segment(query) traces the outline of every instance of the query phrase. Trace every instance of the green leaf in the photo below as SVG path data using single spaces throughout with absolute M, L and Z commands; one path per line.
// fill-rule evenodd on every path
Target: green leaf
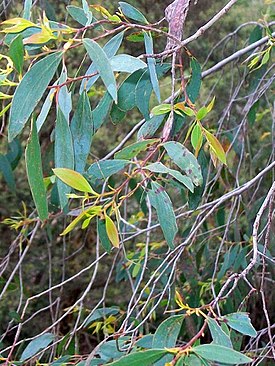
M 150 57 L 147 60 L 150 76 L 151 81 L 153 89 L 157 97 L 157 99 L 159 103 L 161 102 L 161 98 L 159 84 L 156 69 L 156 62 L 154 58 Z M 144 32 L 144 36 L 145 48 L 147 54 L 154 54 L 153 41 L 153 39 L 151 33 Z
M 101 243 L 103 247 L 106 251 L 107 253 L 111 253 L 112 245 L 108 237 L 106 230 L 105 221 L 98 218 L 97 223 L 97 230 L 99 237 Z
M 53 89 L 55 88 L 51 89 L 46 98 L 41 109 L 36 121 L 38 133 L 40 131 L 49 113 L 54 99 L 55 89 Z M 58 82 L 56 82 L 53 84 L 54 86 L 58 84 Z
M 229 337 L 222 329 L 215 319 L 209 318 L 208 317 L 207 321 L 209 329 L 210 330 L 213 341 L 213 343 L 219 345 L 224 346 L 228 348 L 233 348 L 232 345 L 231 341 Z
M 7 156 L 3 155 L 0 152 L 0 172 L 2 172 L 4 178 L 7 184 L 11 191 L 15 191 L 16 187 L 11 165 L 11 164 L 8 159 Z
M 23 362 L 32 357 L 37 353 L 45 348 L 53 341 L 55 337 L 53 334 L 49 333 L 45 333 L 32 341 L 29 343 L 23 352 L 20 359 L 20 362 Z
M 15 37 L 13 41 L 11 42 L 9 50 L 9 55 L 13 62 L 15 68 L 20 75 L 22 75 L 24 60 L 24 48 L 22 35 L 17 35 L 19 36 Z
M 215 103 L 215 98 L 216 100 L 215 95 L 207 107 L 207 112 L 210 113 L 211 112 L 213 108 Z
M 108 237 L 110 241 L 114 247 L 119 248 L 119 244 L 120 242 L 117 228 L 115 224 L 109 216 L 105 215 L 105 222 L 106 232 Z
M 72 121 L 70 126 L 73 140 L 74 153 L 75 163 L 75 170 L 81 173 L 83 172 L 86 165 L 86 161 L 90 151 L 92 141 L 92 137 L 94 133 L 93 122 L 93 117 L 89 99 L 85 90 L 80 96 Z
M 42 164 L 41 153 L 37 131 L 36 124 L 33 120 L 32 125 L 31 134 L 27 145 L 25 154 L 27 175 L 34 202 L 38 212 L 39 217 L 42 221 L 48 218 L 48 208 L 47 201 L 46 192 L 43 180 Z
M 140 141 L 126 147 L 120 151 L 115 154 L 115 158 L 118 159 L 132 159 L 132 158 L 137 156 L 140 152 L 148 150 L 148 148 L 149 148 L 156 143 L 159 142 L 159 139 L 149 139 L 151 140 L 146 140 Z
M 156 115 L 154 116 L 165 114 L 171 112 L 172 106 L 171 104 L 162 104 L 157 106 L 152 109 L 152 114 Z
M 14 95 L 10 112 L 9 126 L 8 129 L 9 141 L 13 140 L 21 132 L 36 106 L 42 97 L 46 89 L 54 75 L 62 58 L 62 52 L 58 52 L 47 56 L 35 64 L 24 76 L 16 90 Z
M 198 124 L 196 124 L 192 130 L 191 137 L 191 143 L 193 147 L 196 151 L 198 153 L 202 145 L 203 138 L 202 129 L 201 131 L 201 126 Z
M 192 192 L 194 192 L 194 186 L 191 179 L 189 177 L 185 176 L 184 176 L 179 172 L 175 170 L 169 168 L 164 165 L 160 162 L 156 162 L 148 165 L 143 169 L 147 169 L 152 172 L 164 174 L 168 174 L 170 175 L 184 185 Z
M 184 171 L 187 176 L 191 178 L 193 182 L 196 186 L 201 185 L 203 180 L 201 170 L 197 160 L 193 154 L 186 148 L 182 144 L 175 142 L 170 141 L 163 145 L 167 152 L 169 156 L 178 167 Z
M 144 123 L 138 132 L 137 137 L 138 140 L 141 140 L 152 137 L 161 125 L 164 120 L 165 116 L 166 115 L 162 115 L 158 116 L 154 116 Z
M 165 238 L 169 247 L 172 249 L 174 248 L 174 239 L 177 233 L 178 229 L 175 215 L 172 204 L 170 198 L 162 186 L 152 181 L 152 189 L 148 193 L 151 204 L 153 205 L 157 212 L 158 219 L 163 232 Z
M 207 365 L 211 366 L 207 361 L 207 363 L 203 360 L 202 360 L 195 355 L 193 354 L 188 355 L 190 356 L 184 356 L 182 359 L 182 363 L 177 364 L 174 366 L 209 366 Z
M 102 211 L 102 207 L 100 206 L 93 206 L 81 212 L 66 228 L 60 235 L 63 236 L 67 234 L 73 230 L 80 222 L 88 218 L 92 219 L 93 218 L 98 215 L 100 215 Z
M 116 103 L 117 101 L 117 91 L 116 82 L 111 66 L 109 59 L 105 52 L 99 45 L 99 44 L 92 40 L 87 38 L 82 41 L 85 47 L 99 74 L 108 91 Z
M 105 121 L 107 117 L 109 114 L 111 107 L 113 103 L 113 100 L 108 92 L 106 92 L 104 96 L 98 104 L 96 108 L 92 111 L 93 125 L 94 129 L 94 133 L 100 128 Z
M 241 353 L 229 348 L 223 346 L 211 344 L 206 344 L 208 345 L 202 345 L 192 348 L 192 351 L 196 354 L 210 361 L 219 362 L 224 363 L 225 361 L 229 365 L 244 364 L 249 363 L 253 361 L 252 359 L 246 356 Z
M 221 162 L 226 165 L 227 164 L 226 159 L 226 155 L 224 150 L 221 144 L 215 136 L 208 131 L 204 129 L 204 133 L 207 140 L 210 146 L 214 153 Z
M 154 335 L 153 340 L 152 346 L 153 348 L 157 347 L 162 348 L 173 348 L 176 344 L 181 328 L 182 324 L 184 318 L 183 315 L 175 315 L 177 316 L 172 316 L 162 322 L 158 327 Z M 173 355 L 168 355 L 153 365 L 158 366 L 162 366 L 165 362 L 169 362 L 173 359 Z
M 56 168 L 52 170 L 56 176 L 66 184 L 71 187 L 79 191 L 87 193 L 94 193 L 94 191 L 90 185 L 84 177 L 79 173 L 73 170 L 64 168 Z
M 74 156 L 72 139 L 71 132 L 69 127 L 68 122 L 65 118 L 64 115 L 60 109 L 58 109 L 57 114 L 56 126 L 55 131 L 55 168 L 61 168 L 74 169 Z M 70 194 L 71 188 L 60 180 L 58 180 L 57 183 L 59 197 L 60 203 L 61 208 L 64 209 L 68 202 L 66 194 Z
M 192 57 L 190 63 L 191 69 L 192 71 L 191 78 L 187 86 L 186 90 L 189 97 L 194 104 L 199 95 L 202 79 L 202 72 L 201 67 L 197 60 L 198 59 L 196 59 Z
M 196 117 L 198 121 L 200 121 L 208 114 L 208 110 L 207 107 L 202 107 L 202 109 L 201 107 L 197 113 Z
M 119 33 L 112 38 L 104 45 L 103 49 L 107 56 L 109 58 L 113 57 L 116 54 L 120 47 L 124 36 L 124 31 Z M 88 92 L 91 89 L 92 85 L 96 82 L 99 77 L 97 74 L 96 76 L 92 77 L 87 80 L 84 79 L 81 84 L 80 91 L 81 94 L 85 88 Z M 89 67 L 85 74 L 86 75 L 90 75 L 97 71 L 96 67 L 94 63 L 92 63 Z
M 235 313 L 229 314 L 223 317 L 222 316 L 222 320 L 225 320 L 227 325 L 233 329 L 245 335 L 252 336 L 250 337 L 255 337 L 257 336 L 257 332 L 251 323 L 251 321 L 248 314 L 244 312 L 239 312 Z
M 31 12 L 32 4 L 33 0 L 25 0 L 24 3 L 24 7 L 23 18 L 27 19 L 28 20 L 29 20 L 31 16 Z
M 87 173 L 89 177 L 89 179 L 106 179 L 112 175 L 120 171 L 125 168 L 129 163 L 130 165 L 130 161 L 124 160 L 115 159 L 113 160 L 109 160 L 99 161 L 92 164 L 87 171 Z
M 127 18 L 131 19 L 144 24 L 149 24 L 147 20 L 143 14 L 137 9 L 131 5 L 125 2 L 119 2 L 119 5 L 122 12 Z
M 70 5 L 66 7 L 66 8 L 68 12 L 74 20 L 75 20 L 79 23 L 84 26 L 87 24 L 88 20 L 88 18 L 83 9 L 79 7 L 71 5 Z
M 139 69 L 143 69 L 147 67 L 147 64 L 141 60 L 137 58 L 130 55 L 124 54 L 118 54 L 120 55 L 113 56 L 110 60 L 111 67 L 113 71 L 118 72 L 133 73 Z
M 166 354 L 169 353 L 165 350 L 159 349 L 154 349 L 150 350 L 138 352 L 135 352 L 128 355 L 124 356 L 118 360 L 108 364 L 105 366 L 142 366 L 150 366 L 161 358 Z

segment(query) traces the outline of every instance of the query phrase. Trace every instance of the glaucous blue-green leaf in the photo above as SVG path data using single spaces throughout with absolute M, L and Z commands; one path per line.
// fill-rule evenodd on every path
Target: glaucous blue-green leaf
M 6 155 L 6 157 L 8 160 L 10 164 L 12 169 L 15 169 L 17 166 L 22 156 L 22 148 L 20 143 L 18 139 L 14 139 L 11 143 L 8 144 L 8 151 Z
M 113 104 L 113 106 L 110 113 L 110 117 L 112 121 L 112 123 L 116 125 L 117 124 L 123 120 L 126 116 L 126 112 L 125 111 L 120 109 L 117 104 Z
M 29 20 L 30 20 L 31 15 L 31 11 L 33 0 L 26 0 L 24 1 L 23 18 Z
M 11 191 L 15 191 L 16 188 L 12 168 L 10 163 L 6 156 L 0 153 L 0 173 L 2 173 L 5 180 L 7 184 Z
M 59 89 L 58 98 L 58 105 L 67 121 L 69 122 L 69 116 L 72 109 L 72 102 L 71 91 L 70 93 L 66 84 Z M 67 79 L 67 71 L 66 66 L 63 65 L 63 66 L 60 77 L 58 83 L 59 85 L 64 83 Z
M 116 81 L 111 66 L 109 59 L 107 55 L 104 50 L 100 47 L 98 43 L 90 39 L 85 38 L 83 41 L 84 45 L 100 76 L 110 95 L 111 95 L 115 102 L 117 102 L 117 90 Z
M 55 168 L 63 168 L 74 169 L 74 154 L 72 138 L 71 131 L 68 122 L 60 109 L 58 109 L 57 116 L 55 132 Z M 61 208 L 64 209 L 68 203 L 68 199 L 66 194 L 70 194 L 71 188 L 60 180 L 58 178 L 57 184 L 58 192 L 60 203 Z
M 54 99 L 55 90 L 54 88 L 50 90 L 44 102 L 36 121 L 38 133 L 40 131 L 44 123 L 45 122 L 50 110 Z M 53 84 L 54 86 L 58 84 L 58 81 L 57 81 Z
M 139 339 L 138 340 L 135 344 L 135 346 L 148 349 L 151 349 L 153 344 L 153 336 L 154 338 L 153 334 L 148 334 Z
M 192 181 L 190 177 L 184 176 L 179 172 L 173 169 L 170 169 L 160 162 L 156 162 L 148 165 L 143 168 L 146 169 L 147 169 L 152 172 L 164 174 L 168 174 L 170 175 L 185 186 L 192 192 L 194 192 L 194 186 Z
M 251 323 L 251 321 L 247 313 L 243 312 L 238 312 L 236 313 L 228 314 L 221 319 L 225 320 L 227 325 L 233 329 L 241 333 L 252 337 L 256 337 L 257 336 L 257 332 Z
M 137 9 L 131 5 L 125 2 L 119 2 L 119 5 L 122 12 L 127 18 L 134 20 L 141 23 L 148 24 L 148 22 L 144 15 Z
M 154 208 L 156 209 L 159 222 L 165 238 L 169 247 L 172 249 L 174 248 L 174 239 L 177 233 L 178 229 L 176 219 L 171 200 L 167 193 L 165 192 L 164 187 L 155 182 L 152 182 L 152 189 L 148 193 L 150 201 Z
M 97 230 L 99 237 L 101 243 L 103 247 L 106 251 L 107 253 L 111 253 L 111 251 L 113 247 L 108 237 L 106 229 L 105 221 L 98 218 L 97 223 Z
M 120 54 L 115 56 L 114 56 L 110 59 L 110 63 L 113 71 L 119 72 L 132 73 L 140 69 L 143 69 L 147 67 L 147 64 L 141 60 L 137 58 L 130 55 L 124 54 Z
M 230 348 L 225 347 L 220 345 L 208 344 L 204 344 L 206 345 L 202 345 L 195 347 L 192 348 L 192 351 L 196 354 L 210 361 L 217 362 L 225 363 L 229 365 L 233 365 L 246 364 L 252 362 L 253 360 L 245 355 Z
M 157 97 L 159 104 L 161 101 L 160 91 L 159 84 L 156 69 L 156 62 L 154 58 L 150 57 L 147 60 L 150 76 L 150 78 L 152 85 L 153 89 Z M 151 33 L 144 32 L 144 38 L 146 54 L 154 54 L 153 41 L 153 39 Z
M 66 8 L 68 12 L 73 19 L 79 23 L 84 26 L 89 22 L 87 15 L 82 8 L 72 5 L 70 5 L 66 7 Z M 91 15 L 92 17 L 92 13 L 90 11 Z M 93 18 L 92 21 L 94 20 Z
M 119 33 L 109 40 L 103 47 L 103 49 L 107 56 L 109 58 L 113 57 L 116 54 L 120 47 L 124 36 L 124 31 Z M 96 75 L 86 80 L 84 79 L 81 84 L 80 91 L 81 94 L 84 89 L 85 88 L 88 92 L 92 86 L 97 80 L 100 76 Z M 87 70 L 85 74 L 86 75 L 90 75 L 96 72 L 97 70 L 95 64 L 92 63 Z
M 159 139 L 149 139 L 151 140 L 147 140 L 139 141 L 126 147 L 120 151 L 115 154 L 115 158 L 118 159 L 132 159 L 132 158 L 137 156 L 140 152 L 145 151 L 149 148 L 156 143 L 160 141 Z
M 97 320 L 107 317 L 111 315 L 115 315 L 119 313 L 119 308 L 117 307 L 107 307 L 105 308 L 99 308 L 94 311 L 86 320 L 84 324 L 85 327 L 89 326 L 91 323 Z
M 36 106 L 42 97 L 46 89 L 54 75 L 61 60 L 62 56 L 62 52 L 57 52 L 47 56 L 35 64 L 31 68 L 24 76 L 17 88 L 14 95 L 10 112 L 10 116 L 8 130 L 9 141 L 13 140 L 21 132 Z
M 68 365 L 68 361 L 73 357 L 71 355 L 67 355 L 67 356 L 60 357 L 60 358 L 51 363 L 50 362 L 50 366 L 61 366 Z
M 232 346 L 232 343 L 229 336 L 225 333 L 215 319 L 209 318 L 207 320 L 208 325 L 213 341 L 214 344 L 216 344 L 230 348 L 234 348 Z
M 137 139 L 139 140 L 152 137 L 161 125 L 164 120 L 165 116 L 166 115 L 162 115 L 158 116 L 154 116 L 145 122 L 139 130 L 137 135 Z
M 99 179 L 104 180 L 116 173 L 117 173 L 123 169 L 128 165 L 130 164 L 130 161 L 118 159 L 113 159 L 115 160 L 105 160 L 96 162 L 91 165 L 87 171 L 87 174 L 90 179 Z
M 191 355 L 181 357 L 178 362 L 177 362 L 175 366 L 211 366 L 210 363 L 206 362 L 206 361 L 199 358 L 195 355 L 193 354 L 189 354 Z
M 130 337 L 126 336 L 121 336 L 123 337 L 120 337 L 116 340 L 111 340 L 104 343 L 99 347 L 98 354 L 104 361 L 105 364 L 109 361 L 121 358 L 121 356 L 123 356 L 127 350 L 127 342 L 129 342 Z
M 173 348 L 176 344 L 177 339 L 179 335 L 184 317 L 181 315 L 175 315 L 177 316 L 172 316 L 162 322 L 158 327 L 154 335 L 153 339 L 152 348 L 157 348 L 155 347 L 164 348 Z M 161 366 L 169 362 L 173 359 L 173 355 L 168 355 L 153 365 L 157 366 Z
M 73 118 L 70 126 L 73 140 L 75 166 L 75 170 L 81 173 L 83 172 L 86 164 L 86 161 L 90 151 L 92 139 L 94 133 L 93 120 L 93 116 L 91 108 L 89 99 L 86 91 L 83 91 L 79 98 Z
M 195 188 L 194 193 L 189 192 L 188 197 L 188 202 L 190 209 L 194 210 L 198 207 L 202 199 L 203 193 L 205 189 L 205 185 L 207 180 L 208 173 L 209 159 L 208 160 L 205 153 L 202 148 L 198 156 L 198 162 L 200 166 L 202 171 L 203 181 L 202 185 Z
M 15 68 L 20 75 L 22 75 L 23 66 L 24 60 L 24 50 L 23 39 L 21 34 L 20 34 L 16 36 L 11 43 L 9 49 L 9 55 L 13 62 Z
M 149 69 L 146 69 L 142 74 L 138 81 L 136 85 L 135 92 L 136 96 L 136 105 L 145 118 L 146 120 L 150 119 L 149 107 L 150 105 L 150 100 L 153 88 L 150 77 L 150 73 Z M 171 64 L 163 64 L 161 65 L 157 65 L 156 68 L 157 77 L 160 78 L 165 75 L 170 68 L 171 68 Z
M 105 121 L 111 109 L 113 102 L 113 100 L 108 92 L 106 90 L 106 92 L 96 107 L 92 112 L 93 121 L 94 133 L 100 128 Z
M 202 184 L 203 180 L 201 169 L 195 156 L 186 148 L 178 142 L 170 141 L 163 145 L 172 161 L 182 170 L 184 171 L 186 175 L 192 179 L 193 183 L 197 186 Z
M 91 24 L 93 20 L 93 16 L 90 10 L 89 5 L 87 0 L 82 0 L 82 7 L 85 14 L 87 18 L 87 22 L 86 22 L 85 26 L 87 26 Z
M 20 358 L 20 362 L 23 362 L 32 357 L 38 352 L 42 350 L 48 346 L 54 339 L 56 337 L 52 334 L 50 333 L 46 333 L 38 337 L 29 343 L 23 352 Z
M 26 165 L 27 175 L 33 199 L 40 219 L 43 220 L 47 219 L 48 215 L 48 208 L 47 201 L 46 192 L 43 180 L 42 164 L 41 153 L 38 136 L 36 125 L 35 121 L 32 121 L 32 125 L 31 134 L 29 139 L 27 145 L 25 153 Z
M 164 355 L 168 353 L 166 350 L 162 349 L 154 349 L 150 350 L 138 352 L 135 352 L 128 355 L 124 356 L 118 360 L 108 364 L 106 365 L 110 366 L 142 366 L 150 366 L 155 362 L 162 358 Z

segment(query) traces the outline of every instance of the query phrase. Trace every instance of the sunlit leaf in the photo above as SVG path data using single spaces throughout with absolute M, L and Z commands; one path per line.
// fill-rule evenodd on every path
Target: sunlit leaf
M 54 174 L 66 184 L 75 189 L 82 192 L 85 192 L 94 194 L 95 192 L 85 178 L 79 173 L 73 170 L 64 168 L 56 168 L 54 169 L 53 170 Z
M 35 27 L 39 28 L 37 25 L 26 19 L 20 18 L 13 18 L 4 21 L 0 24 L 1 26 L 6 25 L 11 25 L 11 27 L 5 28 L 2 31 L 2 32 L 7 33 L 19 33 L 30 27 Z
M 152 114 L 156 115 L 160 115 L 165 114 L 170 112 L 172 108 L 172 105 L 170 104 L 162 104 L 157 106 L 152 109 Z
M 222 163 L 226 165 L 226 155 L 224 150 L 221 144 L 215 136 L 205 129 L 204 128 L 204 133 L 207 140 L 211 148 L 216 156 Z
M 105 218 L 106 232 L 110 241 L 114 247 L 119 248 L 119 244 L 120 242 L 117 228 L 115 224 L 112 220 L 108 215 L 105 215 Z
M 93 206 L 95 207 L 91 207 L 81 212 L 66 228 L 60 235 L 63 236 L 67 234 L 73 230 L 79 223 L 87 218 L 93 218 L 98 215 L 102 212 L 102 207 L 100 206 Z

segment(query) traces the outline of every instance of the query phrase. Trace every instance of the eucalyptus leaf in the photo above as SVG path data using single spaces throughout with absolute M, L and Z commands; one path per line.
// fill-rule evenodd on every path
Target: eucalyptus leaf
M 208 344 L 197 346 L 193 348 L 192 347 L 192 351 L 199 356 L 206 359 L 210 361 L 225 363 L 229 365 L 244 364 L 246 364 L 252 362 L 253 360 L 245 355 L 230 348 L 225 347 L 220 345 Z
M 228 326 L 237 331 L 241 333 L 252 337 L 256 337 L 257 336 L 257 332 L 251 323 L 248 313 L 243 312 L 239 312 L 235 313 L 229 314 L 221 318 L 226 322 Z
M 37 353 L 45 348 L 53 341 L 55 337 L 53 334 L 49 333 L 46 333 L 38 337 L 29 343 L 23 352 L 20 358 L 20 362 L 23 362 L 32 357 Z
M 158 102 L 160 103 L 161 101 L 160 89 L 156 70 L 156 62 L 154 58 L 150 57 L 147 60 L 150 75 L 150 79 L 152 84 L 153 89 L 157 97 Z M 144 32 L 144 38 L 146 54 L 154 54 L 153 41 L 153 39 L 151 33 Z
M 137 9 L 131 5 L 125 2 L 119 2 L 119 5 L 122 12 L 126 17 L 136 21 L 144 24 L 148 24 L 148 22 L 144 15 Z
M 167 354 L 167 351 L 163 349 L 151 349 L 153 350 L 148 350 L 139 352 L 135 352 L 128 355 L 124 356 L 118 360 L 111 363 L 107 364 L 107 366 L 142 366 L 150 366 L 161 358 L 166 354 Z

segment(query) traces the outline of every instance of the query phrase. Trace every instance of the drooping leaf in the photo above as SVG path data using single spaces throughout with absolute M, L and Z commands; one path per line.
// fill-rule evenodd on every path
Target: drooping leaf
M 113 100 L 108 92 L 106 90 L 106 93 L 98 104 L 96 108 L 92 111 L 93 125 L 94 129 L 94 133 L 100 128 L 105 121 L 106 119 L 109 114 L 111 107 L 113 103 Z
M 244 312 L 239 312 L 235 313 L 229 314 L 221 318 L 225 320 L 227 325 L 233 329 L 241 333 L 252 337 L 256 337 L 257 336 L 257 332 L 251 323 L 251 321 L 248 314 Z
M 187 93 L 190 99 L 194 104 L 199 95 L 201 84 L 202 78 L 202 74 L 201 67 L 199 63 L 196 59 L 192 57 L 190 63 L 191 68 L 192 72 L 190 80 L 187 86 Z
M 100 76 L 108 91 L 116 103 L 117 101 L 117 89 L 116 82 L 111 66 L 109 59 L 105 52 L 99 45 L 99 44 L 92 40 L 87 38 L 83 40 L 83 43 Z
M 59 107 L 68 123 L 69 123 L 69 119 L 70 113 L 72 109 L 72 99 L 71 92 L 69 92 L 68 87 L 67 85 L 63 85 L 63 86 L 59 88 L 58 97 L 58 107 Z M 58 81 L 58 85 L 62 85 L 63 83 L 67 81 L 67 69 L 65 65 L 64 64 Z
M 221 144 L 215 136 L 208 131 L 204 129 L 204 133 L 207 140 L 210 146 L 214 153 L 221 162 L 226 165 L 226 155 L 224 150 Z
M 17 166 L 22 156 L 22 148 L 20 143 L 18 139 L 14 139 L 11 143 L 8 144 L 8 151 L 6 155 L 6 157 L 8 160 L 10 164 L 12 169 L 14 170 Z
M 49 333 L 45 333 L 32 341 L 29 343 L 23 352 L 20 358 L 20 362 L 23 362 L 32 357 L 37 353 L 45 348 L 53 341 L 55 337 L 53 334 Z
M 17 17 L 19 18 L 17 18 L 7 19 L 1 23 L 1 26 L 11 25 L 11 27 L 5 28 L 1 31 L 4 33 L 8 34 L 15 33 L 19 33 L 30 27 L 35 27 L 39 28 L 37 25 L 30 21 L 26 19 Z
M 120 32 L 112 38 L 104 45 L 103 49 L 106 54 L 108 58 L 111 58 L 116 54 L 120 47 L 124 36 L 124 32 Z M 81 94 L 85 88 L 88 92 L 92 86 L 97 80 L 100 76 L 96 75 L 86 80 L 84 79 L 81 84 L 80 91 Z M 89 67 L 85 74 L 86 75 L 90 75 L 97 71 L 96 65 L 92 63 Z
M 105 221 L 101 219 L 98 218 L 97 223 L 97 230 L 99 237 L 101 243 L 103 247 L 106 251 L 107 253 L 111 253 L 112 245 L 108 237 L 106 230 Z
M 158 140 L 160 139 L 149 139 L 151 140 L 146 140 L 140 141 L 126 147 L 120 151 L 115 154 L 115 158 L 118 159 L 128 159 L 126 160 L 132 159 L 132 158 L 137 156 L 140 152 L 148 150 L 150 147 L 160 141 Z
M 175 347 L 177 339 L 179 335 L 184 317 L 181 315 L 175 315 L 177 316 L 172 316 L 162 322 L 158 327 L 154 335 L 153 339 L 152 348 L 157 348 L 155 347 L 164 348 L 171 348 Z M 158 366 L 162 366 L 165 362 L 169 362 L 173 359 L 173 355 L 167 355 L 158 362 L 153 365 Z
M 144 24 L 148 24 L 148 22 L 144 15 L 137 9 L 131 5 L 125 2 L 119 2 L 119 5 L 122 12 L 127 18 L 131 19 Z
M 130 55 L 124 54 L 114 55 L 110 60 L 110 62 L 112 70 L 118 72 L 133 73 L 138 70 L 143 69 L 147 67 L 146 63 L 139 59 Z
M 32 125 L 31 134 L 27 145 L 25 154 L 27 175 L 33 199 L 35 203 L 39 217 L 42 221 L 48 218 L 48 209 L 46 193 L 45 187 L 43 181 L 42 163 L 40 146 L 37 131 L 36 125 L 35 121 L 32 121 Z
M 81 25 L 85 26 L 88 22 L 88 18 L 83 9 L 79 7 L 72 5 L 70 5 L 66 7 L 66 8 L 68 12 L 74 20 L 81 24 Z
M 6 156 L 0 153 L 0 173 L 2 173 L 5 180 L 7 184 L 11 191 L 15 191 L 16 187 L 11 165 L 11 164 L 9 161 Z
M 94 133 L 93 120 L 93 116 L 91 108 L 89 99 L 85 90 L 80 97 L 70 126 L 73 140 L 74 153 L 75 161 L 75 170 L 81 173 L 83 172 L 86 164 L 86 161 L 90 151 L 92 139 Z
M 137 139 L 140 140 L 152 137 L 161 125 L 164 120 L 165 116 L 166 115 L 162 115 L 158 116 L 155 116 L 146 121 L 139 130 L 137 135 Z
M 20 75 L 22 75 L 24 59 L 24 47 L 23 42 L 22 35 L 17 35 L 19 36 L 15 37 L 13 41 L 11 42 L 9 50 L 9 55 L 13 62 L 15 68 L 19 74 Z
M 175 215 L 172 204 L 170 198 L 162 186 L 155 182 L 152 182 L 152 189 L 148 193 L 151 204 L 153 205 L 157 212 L 158 219 L 163 232 L 165 238 L 169 247 L 172 249 L 174 248 L 174 239 L 177 233 L 178 229 L 176 221 Z
M 66 184 L 71 187 L 81 192 L 94 193 L 94 191 L 86 179 L 79 173 L 73 170 L 65 168 L 56 168 L 52 170 L 56 176 Z
M 191 141 L 192 145 L 196 152 L 195 156 L 196 154 L 196 157 L 198 153 L 202 146 L 203 138 L 202 129 L 201 131 L 201 126 L 198 124 L 196 124 L 192 130 L 191 137 Z
M 143 168 L 146 169 L 147 169 L 153 172 L 164 174 L 168 174 L 170 175 L 181 183 L 185 186 L 192 192 L 194 192 L 194 186 L 190 177 L 184 176 L 179 172 L 175 170 L 169 168 L 164 165 L 160 162 L 156 162 L 148 165 Z
M 209 318 L 207 320 L 208 326 L 210 330 L 213 341 L 213 343 L 219 345 L 224 346 L 228 348 L 233 348 L 232 345 L 230 338 L 222 329 L 215 319 Z
M 104 180 L 106 179 L 112 175 L 120 171 L 125 168 L 129 163 L 130 165 L 130 161 L 125 160 L 113 159 L 115 160 L 111 160 L 99 161 L 92 164 L 87 171 L 88 176 L 92 179 L 99 179 Z
M 243 364 L 249 363 L 253 361 L 252 359 L 246 356 L 241 353 L 234 350 L 220 345 L 208 344 L 206 345 L 202 345 L 192 348 L 192 351 L 196 354 L 210 361 L 219 362 L 223 363 L 226 362 L 226 364 L 230 365 Z
M 114 247 L 119 248 L 119 244 L 120 242 L 117 228 L 115 224 L 109 216 L 105 215 L 105 222 L 106 232 L 108 237 L 110 241 Z
M 21 132 L 36 106 L 42 97 L 54 74 L 61 60 L 62 56 L 61 51 L 47 56 L 35 64 L 24 76 L 15 92 L 10 112 L 10 117 L 8 131 L 9 141 L 13 140 Z
M 72 138 L 70 129 L 68 123 L 60 109 L 58 109 L 57 116 L 55 132 L 55 168 L 67 168 L 73 170 L 74 168 L 74 156 Z M 67 204 L 68 200 L 66 194 L 70 194 L 71 188 L 60 180 L 58 180 L 57 183 L 59 197 L 60 203 L 61 208 L 64 209 Z
M 33 0 L 26 0 L 24 1 L 24 5 L 23 18 L 24 18 L 28 20 L 29 20 L 31 16 L 31 12 L 32 4 Z
M 201 170 L 197 160 L 193 154 L 186 148 L 181 144 L 177 142 L 173 142 L 169 141 L 163 145 L 167 152 L 169 156 L 178 167 L 184 171 L 187 176 L 191 178 L 193 182 L 196 186 L 201 185 L 203 180 Z
M 165 350 L 161 349 L 153 349 L 151 350 L 143 351 L 139 352 L 135 352 L 128 355 L 124 356 L 118 360 L 108 364 L 105 366 L 142 366 L 150 366 L 155 362 L 157 361 L 166 354 L 169 353 Z
M 45 122 L 51 108 L 53 102 L 55 91 L 53 87 L 48 94 L 44 102 L 36 121 L 38 133 L 40 131 L 44 123 Z M 58 82 L 56 82 L 53 84 L 54 86 L 58 84 Z
M 149 70 L 150 74 L 150 77 L 153 89 L 157 97 L 159 104 L 161 101 L 160 89 L 156 70 L 156 62 L 154 58 L 150 57 L 147 60 Z M 151 33 L 144 32 L 144 38 L 146 54 L 153 54 L 154 52 L 153 43 L 153 39 Z

